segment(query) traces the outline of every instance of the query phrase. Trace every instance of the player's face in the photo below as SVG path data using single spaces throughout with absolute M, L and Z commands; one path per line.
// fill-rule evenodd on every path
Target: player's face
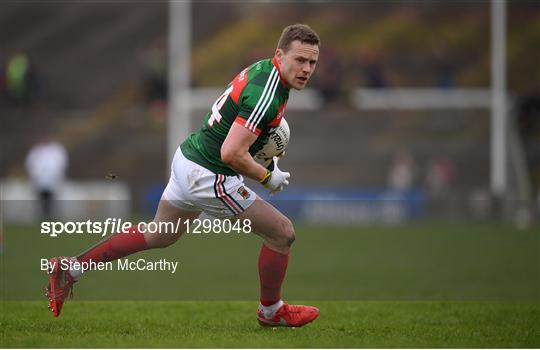
M 319 54 L 319 50 L 318 46 L 300 42 L 301 41 L 293 41 L 290 46 L 288 52 L 283 52 L 280 48 L 276 52 L 276 56 L 282 77 L 283 77 L 289 87 L 298 90 L 304 89 L 308 81 L 315 69 Z

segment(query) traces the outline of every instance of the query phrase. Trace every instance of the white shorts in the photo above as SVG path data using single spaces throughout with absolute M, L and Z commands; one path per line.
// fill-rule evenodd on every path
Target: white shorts
M 171 168 L 171 175 L 162 197 L 181 209 L 195 211 L 200 210 L 214 217 L 221 218 L 237 215 L 245 211 L 256 200 L 256 194 L 244 184 L 242 176 L 226 176 L 221 174 L 217 174 L 194 162 L 186 158 L 183 154 L 180 148 L 178 148 L 174 157 Z

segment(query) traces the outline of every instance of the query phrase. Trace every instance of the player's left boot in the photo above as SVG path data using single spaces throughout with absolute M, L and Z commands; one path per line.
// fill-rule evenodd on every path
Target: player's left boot
M 259 308 L 257 312 L 257 316 L 260 326 L 266 326 L 277 327 L 281 326 L 286 327 L 300 327 L 311 322 L 317 318 L 320 312 L 318 308 L 310 306 L 298 305 L 292 305 L 284 303 L 274 314 L 272 317 L 265 317 L 263 310 Z
M 53 268 L 48 277 L 49 281 L 46 292 L 46 295 L 49 301 L 49 308 L 53 313 L 55 317 L 59 317 L 64 302 L 72 293 L 73 284 L 76 282 L 68 271 L 63 270 L 60 265 L 61 261 L 70 259 L 66 257 L 54 257 L 50 259 L 49 263 Z

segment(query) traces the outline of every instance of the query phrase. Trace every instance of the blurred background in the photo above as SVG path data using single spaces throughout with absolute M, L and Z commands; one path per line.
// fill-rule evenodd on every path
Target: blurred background
M 389 1 L 320 2 L 223 2 L 203 1 L 183 4 L 188 22 L 180 25 L 187 30 L 189 80 L 183 83 L 191 88 L 190 129 L 197 130 L 211 103 L 236 73 L 254 61 L 272 56 L 282 28 L 289 23 L 306 22 L 316 29 L 322 38 L 321 59 L 308 91 L 292 95 L 287 115 L 293 138 L 283 163 L 294 175 L 288 198 L 316 191 L 341 189 L 369 200 L 390 189 L 410 193 L 415 200 L 438 202 L 422 215 L 489 216 L 490 205 L 491 51 L 491 3 L 487 1 L 429 2 Z M 168 86 L 169 54 L 171 15 L 169 2 L 7 2 L 1 4 L 0 23 L 1 170 L 5 196 L 17 184 L 29 178 L 25 160 L 33 145 L 48 138 L 64 146 L 67 157 L 65 176 L 72 188 L 100 180 L 109 190 L 79 190 L 80 197 L 89 192 L 106 196 L 113 184 L 104 178 L 112 174 L 117 195 L 130 199 L 134 213 L 150 214 L 168 178 L 167 140 Z M 535 0 L 506 3 L 506 56 L 508 103 L 507 185 L 503 197 L 508 200 L 537 200 L 540 186 L 540 117 L 539 113 L 540 55 L 540 6 Z M 14 198 L 23 198 L 23 188 L 19 186 Z
M 191 130 L 198 129 L 209 105 L 237 72 L 256 60 L 272 56 L 281 30 L 287 23 L 306 22 L 318 31 L 323 41 L 320 62 L 308 93 L 296 103 L 294 94 L 286 116 L 292 128 L 292 141 L 283 164 L 294 172 L 293 189 L 300 186 L 414 190 L 428 198 L 460 200 L 490 198 L 490 1 L 456 2 L 363 1 L 332 3 L 321 1 L 293 2 L 204 2 L 185 7 L 190 13 L 190 73 L 193 101 Z M 168 62 L 169 10 L 168 2 L 3 2 L 0 13 L 1 113 L 2 164 L 0 175 L 3 179 L 26 178 L 25 158 L 32 146 L 44 135 L 61 143 L 69 156 L 66 177 L 74 181 L 101 180 L 110 173 L 126 184 L 135 212 L 146 211 L 144 201 L 156 199 L 167 180 L 167 92 Z M 518 189 L 524 180 L 530 196 L 537 197 L 540 180 L 540 122 L 538 97 L 540 80 L 540 6 L 536 1 L 507 3 L 507 87 L 512 100 L 508 115 L 508 134 L 512 133 L 507 197 L 526 198 Z
M 312 258 L 313 268 L 296 288 L 301 296 L 302 284 L 322 284 L 315 276 L 343 271 L 342 287 L 325 294 L 340 297 L 468 297 L 501 296 L 538 297 L 538 233 L 534 229 L 540 206 L 540 3 L 536 1 L 503 1 L 505 61 L 496 68 L 505 70 L 503 142 L 503 154 L 494 156 L 493 133 L 493 2 L 487 1 L 391 1 L 275 1 L 253 2 L 199 1 L 175 3 L 130 1 L 3 1 L 0 5 L 0 143 L 3 221 L 9 223 L 33 223 L 44 215 L 70 220 L 96 215 L 151 218 L 168 178 L 170 143 L 175 149 L 189 131 L 197 130 L 209 108 L 231 79 L 249 63 L 272 56 L 283 26 L 297 22 L 310 24 L 322 39 L 319 64 L 307 91 L 293 93 L 285 115 L 291 128 L 291 141 L 281 167 L 293 173 L 291 185 L 273 203 L 300 223 L 347 226 L 333 251 L 324 238 L 327 231 L 316 227 L 311 248 L 328 253 L 323 260 Z M 371 258 L 382 263 L 365 276 L 371 283 L 355 289 L 348 270 Z M 483 228 L 431 226 L 418 232 L 407 225 L 423 222 L 487 222 Z M 422 270 L 438 257 L 454 277 L 440 285 L 436 272 Z M 188 96 L 181 116 L 171 114 L 171 96 L 178 96 L 176 82 Z M 391 224 L 416 238 L 406 242 L 400 232 L 373 234 L 370 224 Z M 503 159 L 503 182 L 493 186 L 492 157 Z M 362 261 L 346 244 L 355 238 L 364 251 Z M 187 72 L 179 83 L 170 79 L 179 67 Z M 53 208 L 34 199 L 64 199 Z M 439 255 L 449 245 L 457 255 Z M 385 288 L 390 275 L 398 290 Z M 425 285 L 415 285 L 418 275 L 426 276 Z M 171 127 L 177 117 L 184 118 L 180 127 Z M 401 267 L 411 262 L 410 277 Z M 461 274 L 474 265 L 477 273 Z M 194 267 L 191 278 L 202 278 Z M 514 235 L 516 229 L 525 230 L 524 236 Z M 502 218 L 511 225 L 497 226 Z M 431 250 L 433 257 L 418 256 Z M 259 185 L 251 187 L 264 196 Z M 516 263 L 499 265 L 501 259 Z M 489 271 L 485 281 L 477 277 Z M 43 173 L 54 174 L 40 180 Z

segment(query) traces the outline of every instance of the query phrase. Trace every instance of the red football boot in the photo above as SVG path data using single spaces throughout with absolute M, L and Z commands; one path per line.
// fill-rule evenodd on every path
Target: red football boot
M 299 305 L 292 305 L 284 303 L 275 313 L 274 316 L 269 318 L 265 317 L 261 309 L 257 310 L 257 317 L 261 326 L 269 326 L 300 327 L 315 320 L 319 315 L 320 312 L 318 308 L 309 306 Z
M 76 282 L 68 271 L 61 270 L 60 262 L 65 259 L 70 259 L 66 257 L 52 257 L 49 262 L 53 268 L 51 273 L 49 273 L 49 283 L 47 287 L 46 295 L 49 301 L 49 308 L 53 313 L 55 317 L 59 316 L 64 302 L 72 293 L 73 284 Z

